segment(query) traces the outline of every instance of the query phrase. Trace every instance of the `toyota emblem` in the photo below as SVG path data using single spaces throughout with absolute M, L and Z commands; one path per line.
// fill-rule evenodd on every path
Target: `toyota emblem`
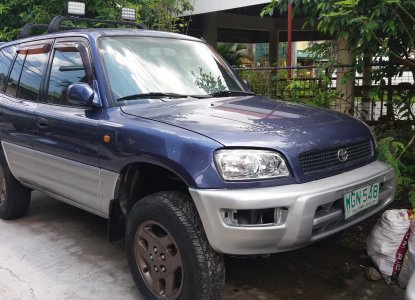
M 339 149 L 337 152 L 337 157 L 339 161 L 344 162 L 348 159 L 348 153 L 346 149 Z

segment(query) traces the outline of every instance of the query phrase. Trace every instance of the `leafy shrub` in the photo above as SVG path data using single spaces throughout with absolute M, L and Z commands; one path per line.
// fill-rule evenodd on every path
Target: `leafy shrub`
M 395 171 L 397 179 L 397 198 L 407 197 L 412 207 L 415 207 L 415 150 L 413 146 L 415 135 L 413 135 L 411 139 L 406 143 L 399 141 L 394 137 L 389 136 L 381 139 L 378 144 L 378 159 L 387 163 L 393 167 Z

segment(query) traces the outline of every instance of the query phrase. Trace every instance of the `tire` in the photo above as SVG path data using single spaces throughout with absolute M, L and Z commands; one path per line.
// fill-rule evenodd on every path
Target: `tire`
M 145 197 L 137 202 L 129 213 L 126 234 L 126 247 L 127 257 L 133 279 L 145 299 L 213 300 L 219 299 L 225 280 L 224 256 L 214 251 L 209 244 L 196 209 L 190 196 L 177 192 L 159 192 Z
M 23 186 L 12 174 L 8 166 L 5 158 L 3 152 L 0 155 L 0 218 L 8 220 L 17 218 L 21 217 L 26 214 L 30 203 L 31 194 L 31 190 Z

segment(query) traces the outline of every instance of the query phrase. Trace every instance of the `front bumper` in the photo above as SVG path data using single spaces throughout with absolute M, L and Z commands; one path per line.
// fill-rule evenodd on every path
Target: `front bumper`
M 238 255 L 244 255 L 265 254 L 279 252 L 300 248 L 353 225 L 374 214 L 393 201 L 395 192 L 395 173 L 391 167 L 381 162 L 376 161 L 368 165 L 334 176 L 306 183 L 264 188 L 250 189 L 215 190 L 189 189 L 200 216 L 208 239 L 214 250 L 222 253 Z M 226 223 L 223 213 L 224 209 L 229 210 L 241 210 L 277 208 L 284 208 L 287 212 L 282 223 L 265 225 L 245 226 Z M 343 197 L 345 193 L 376 181 L 380 183 L 379 203 L 375 206 L 369 208 L 347 220 L 344 219 Z

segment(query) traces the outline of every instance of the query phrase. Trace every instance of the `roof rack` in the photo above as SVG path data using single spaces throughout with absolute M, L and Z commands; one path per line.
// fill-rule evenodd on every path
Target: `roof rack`
M 49 24 L 34 24 L 28 23 L 22 27 L 18 38 L 23 38 L 31 36 L 33 30 L 38 29 L 42 29 L 47 30 L 48 33 L 59 32 L 57 31 L 65 30 L 76 29 L 76 27 L 66 26 L 61 26 L 61 23 L 66 20 L 71 21 L 75 23 L 80 22 L 92 23 L 96 24 L 99 23 L 112 25 L 118 27 L 119 25 L 132 27 L 140 29 L 148 29 L 144 24 L 126 21 L 119 21 L 107 20 L 90 18 L 67 16 L 55 16 Z
M 46 29 L 48 28 L 48 24 L 35 24 L 29 23 L 25 25 L 20 29 L 20 33 L 18 37 L 19 39 L 27 37 L 31 35 L 32 30 L 37 29 Z
M 139 29 L 147 29 L 145 25 L 141 23 L 138 23 L 126 21 L 118 21 L 108 20 L 89 18 L 80 17 L 66 16 L 55 16 L 50 23 L 48 28 L 48 32 L 55 32 L 60 31 L 61 25 L 60 27 L 61 22 L 65 20 L 69 20 L 75 22 L 99 23 L 114 25 L 118 26 L 119 25 L 134 27 L 138 28 Z

